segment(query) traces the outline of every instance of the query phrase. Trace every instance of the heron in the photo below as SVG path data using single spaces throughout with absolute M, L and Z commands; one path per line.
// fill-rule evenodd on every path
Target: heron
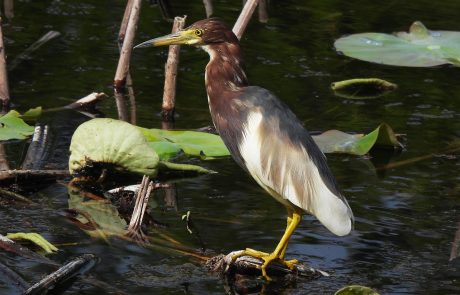
M 220 18 L 210 18 L 195 22 L 188 27 L 177 32 L 143 42 L 134 48 L 171 45 L 188 45 L 200 47 L 209 54 L 210 59 L 205 70 L 205 84 L 211 117 L 215 127 L 236 163 L 249 173 L 260 186 L 287 209 L 287 223 L 285 231 L 273 252 L 269 253 L 248 248 L 235 255 L 234 259 L 240 256 L 247 255 L 261 259 L 263 263 L 260 267 L 263 277 L 270 281 L 266 266 L 275 261 L 291 269 L 297 264 L 297 260 L 285 260 L 286 249 L 290 238 L 305 213 L 313 215 L 329 230 L 336 235 L 341 236 L 349 234 L 353 227 L 354 217 L 348 202 L 339 190 L 337 183 L 327 164 L 325 157 L 301 122 L 285 103 L 280 100 L 270 91 L 258 86 L 250 86 L 244 69 L 241 49 L 238 38 Z

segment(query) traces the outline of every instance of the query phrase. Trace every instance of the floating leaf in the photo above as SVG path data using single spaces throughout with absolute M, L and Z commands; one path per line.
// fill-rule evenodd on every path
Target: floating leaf
M 0 118 L 0 140 L 20 139 L 24 139 L 33 134 L 34 132 L 34 127 L 27 124 L 20 118 L 19 119 L 20 114 L 16 111 L 12 110 Z
M 139 128 L 149 142 L 167 142 L 176 144 L 165 145 L 161 146 L 163 152 L 171 154 L 179 149 L 183 151 L 186 155 L 205 157 L 203 158 L 212 157 L 210 158 L 217 157 L 227 156 L 231 155 L 220 137 L 216 135 L 204 132 L 188 131 L 165 130 L 159 129 L 151 129 Z M 163 158 L 159 150 L 155 150 L 160 154 L 160 158 Z
M 357 155 L 363 155 L 369 152 L 375 145 L 390 147 L 402 147 L 401 143 L 399 143 L 393 131 L 389 125 L 383 123 L 373 131 L 367 135 L 359 134 L 350 134 L 337 130 L 330 130 L 318 135 L 312 136 L 315 142 L 323 153 L 345 153 Z
M 20 116 L 24 121 L 32 121 L 37 120 L 41 115 L 43 111 L 41 106 L 34 108 L 30 109 Z
M 351 99 L 360 99 L 375 98 L 385 94 L 396 89 L 397 85 L 387 81 L 381 79 L 375 78 L 356 78 L 358 79 L 353 79 L 336 82 L 331 83 L 331 88 L 337 96 L 343 97 Z
M 368 287 L 357 285 L 351 285 L 340 289 L 333 295 L 379 295 L 379 293 Z
M 123 236 L 127 230 L 127 223 L 119 214 L 117 209 L 109 200 L 103 199 L 86 199 L 80 194 L 78 189 L 69 188 L 69 196 L 68 203 L 69 209 L 72 209 L 79 213 L 76 218 L 81 224 L 83 229 L 91 236 L 106 239 L 110 236 L 116 235 L 117 236 Z
M 50 243 L 38 233 L 24 233 L 21 232 L 17 233 L 9 233 L 5 236 L 13 240 L 17 240 L 19 239 L 23 240 L 27 240 L 35 244 L 40 247 L 47 253 L 52 253 L 58 251 L 58 250 L 54 245 Z
M 70 147 L 69 170 L 72 175 L 78 174 L 89 175 L 96 171 L 98 167 L 102 167 L 120 172 L 125 172 L 133 173 L 155 177 L 161 168 L 190 171 L 194 171 L 200 173 L 207 173 L 212 172 L 196 165 L 176 164 L 164 162 L 160 162 L 159 156 L 149 145 L 138 127 L 122 121 L 105 118 L 97 118 L 84 123 L 78 127 L 73 136 Z
M 404 32 L 400 32 L 393 35 L 378 33 L 365 33 L 355 34 L 337 39 L 334 45 L 337 50 L 350 57 L 366 61 L 390 65 L 414 67 L 428 67 L 446 64 L 452 64 L 460 67 L 460 32 L 450 31 L 434 31 L 428 30 L 421 22 L 417 21 L 412 24 L 408 33 Z

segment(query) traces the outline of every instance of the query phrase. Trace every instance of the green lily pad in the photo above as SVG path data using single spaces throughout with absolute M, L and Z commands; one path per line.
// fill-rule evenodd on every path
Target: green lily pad
M 17 240 L 19 239 L 23 240 L 27 240 L 42 248 L 46 253 L 52 253 L 58 251 L 58 248 L 57 248 L 52 244 L 47 241 L 44 237 L 37 233 L 26 233 L 21 232 L 17 233 L 8 233 L 6 237 L 7 237 L 13 240 Z
M 365 286 L 355 285 L 351 285 L 340 289 L 333 295 L 378 295 L 380 294 L 370 288 Z
M 28 137 L 34 133 L 34 127 L 27 124 L 22 120 L 24 119 L 19 118 L 20 114 L 16 111 L 12 110 L 0 118 L 0 140 L 20 139 L 24 139 Z
M 460 67 L 460 32 L 450 31 L 434 31 L 428 30 L 421 22 L 417 21 L 410 26 L 409 33 L 403 32 L 399 32 L 394 35 L 378 33 L 365 33 L 355 34 L 338 39 L 334 44 L 336 50 L 347 56 L 366 61 L 389 65 L 416 67 L 430 67 L 445 64 L 452 64 Z
M 350 134 L 337 130 L 330 130 L 318 135 L 312 136 L 315 142 L 323 153 L 346 153 L 356 155 L 363 155 L 367 153 L 375 146 L 391 147 L 392 148 L 397 147 L 398 149 L 402 147 L 401 143 L 397 140 L 396 136 L 390 126 L 385 123 L 383 123 L 373 131 L 366 135 L 360 134 Z
M 40 117 L 43 112 L 42 107 L 40 106 L 38 107 L 27 110 L 24 114 L 23 113 L 20 117 L 25 121 L 32 121 L 36 120 Z
M 334 91 L 335 95 L 346 98 L 351 99 L 362 99 L 375 98 L 397 89 L 397 85 L 382 79 L 374 78 L 359 78 L 355 79 L 351 79 L 332 83 L 330 88 Z
M 100 167 L 124 173 L 132 173 L 154 177 L 157 175 L 159 169 L 190 171 L 201 173 L 213 172 L 199 166 L 194 165 L 171 163 L 160 161 L 158 154 L 151 147 L 147 142 L 139 128 L 126 122 L 107 118 L 98 118 L 86 122 L 79 126 L 73 135 L 70 147 L 69 170 L 72 175 L 90 175 Z
M 186 155 L 197 156 L 204 158 L 211 158 L 227 156 L 231 155 L 220 137 L 216 135 L 204 132 L 188 131 L 165 130 L 159 129 L 150 129 L 140 128 L 146 139 L 154 148 L 159 146 L 159 149 L 155 149 L 162 159 L 174 155 L 175 152 L 183 151 Z M 160 142 L 166 142 L 170 144 L 157 144 Z

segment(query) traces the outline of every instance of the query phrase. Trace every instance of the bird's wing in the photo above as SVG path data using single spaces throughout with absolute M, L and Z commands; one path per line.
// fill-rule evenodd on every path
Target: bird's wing
M 319 149 L 307 131 L 291 110 L 271 93 L 261 87 L 247 87 L 244 91 L 244 99 L 238 102 L 246 105 L 241 110 L 247 110 L 246 116 L 247 120 L 243 127 L 243 135 L 238 146 L 246 168 L 260 185 L 279 201 L 285 204 L 290 203 L 316 216 L 329 230 L 338 235 L 344 235 L 349 233 L 352 227 L 353 217 L 351 210 L 347 202 L 340 192 L 334 178 L 327 165 L 325 156 Z

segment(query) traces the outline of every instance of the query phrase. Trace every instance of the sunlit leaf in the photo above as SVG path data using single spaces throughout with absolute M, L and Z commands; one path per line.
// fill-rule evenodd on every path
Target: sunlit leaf
M 340 289 L 333 295 L 379 295 L 379 293 L 368 287 L 357 285 L 351 285 Z
M 84 123 L 77 128 L 72 138 L 70 147 L 69 170 L 72 175 L 90 175 L 95 171 L 102 166 L 110 171 L 126 172 L 133 173 L 155 177 L 160 169 L 164 169 L 188 171 L 193 171 L 199 173 L 206 173 L 213 172 L 199 166 L 192 165 L 161 162 L 158 155 L 147 142 L 143 135 L 138 127 L 122 121 L 105 118 L 97 118 Z
M 23 114 L 20 117 L 25 121 L 31 121 L 36 120 L 41 116 L 42 112 L 42 107 L 38 106 L 40 107 L 33 108 L 28 110 Z
M 47 241 L 44 237 L 37 233 L 26 233 L 21 232 L 17 233 L 9 233 L 5 236 L 13 240 L 17 240 L 19 239 L 23 240 L 27 240 L 42 248 L 46 253 L 52 253 L 58 251 L 58 248 L 57 248 L 52 244 Z
M 153 142 L 164 141 L 176 144 L 177 145 L 169 145 L 170 149 L 166 151 L 171 153 L 178 147 L 186 154 L 193 156 L 208 157 L 217 157 L 228 156 L 230 155 L 228 150 L 220 137 L 216 135 L 204 132 L 188 131 L 165 130 L 159 129 L 147 129 L 141 128 L 141 131 L 149 142 Z M 163 149 L 166 146 L 162 146 Z M 160 152 L 156 150 L 158 154 Z
M 182 150 L 178 144 L 172 142 L 166 141 L 151 141 L 153 142 L 148 142 L 148 144 L 159 156 L 161 160 L 167 160 L 179 154 Z
M 351 99 L 362 99 L 375 98 L 385 94 L 396 89 L 397 85 L 387 81 L 381 79 L 375 78 L 356 78 L 358 79 L 353 79 L 335 82 L 331 83 L 331 87 L 335 94 L 338 96 Z
M 383 123 L 373 131 L 366 135 L 360 134 L 350 134 L 337 130 L 330 130 L 318 135 L 312 136 L 315 142 L 323 153 L 345 153 L 357 155 L 363 155 L 369 152 L 376 145 L 388 147 L 402 147 L 401 143 L 399 143 L 391 127 L 384 123 Z
M 33 134 L 34 132 L 34 127 L 27 124 L 22 120 L 24 119 L 19 118 L 20 114 L 16 111 L 12 110 L 0 118 L 0 140 L 20 139 L 24 139 Z
M 337 51 L 341 52 L 347 56 L 366 61 L 390 65 L 416 67 L 428 67 L 446 64 L 452 64 L 460 67 L 460 32 L 450 31 L 433 31 L 429 30 L 420 22 L 417 21 L 412 24 L 408 33 L 404 32 L 400 32 L 393 35 L 378 33 L 365 33 L 355 34 L 337 39 L 334 45 Z

